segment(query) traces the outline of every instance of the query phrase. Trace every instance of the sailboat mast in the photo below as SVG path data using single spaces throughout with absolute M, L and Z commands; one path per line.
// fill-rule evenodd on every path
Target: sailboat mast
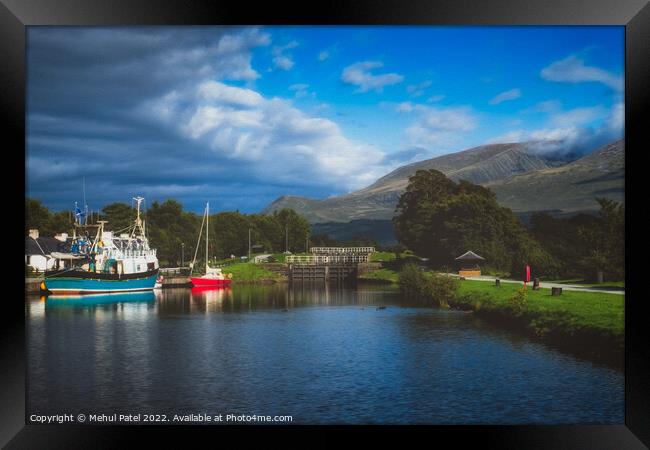
M 208 262 L 208 252 L 209 232 L 209 202 L 207 202 L 206 205 L 206 275 L 208 272 L 209 265 Z

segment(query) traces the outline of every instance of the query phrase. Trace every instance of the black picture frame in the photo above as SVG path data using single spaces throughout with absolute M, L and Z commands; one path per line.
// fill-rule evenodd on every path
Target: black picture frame
M 642 173 L 644 166 L 640 161 L 647 153 L 644 137 L 647 127 L 643 113 L 649 105 L 650 55 L 650 7 L 645 0 L 592 0 L 570 1 L 554 0 L 430 1 L 368 0 L 349 2 L 323 1 L 312 5 L 291 3 L 265 2 L 253 7 L 245 2 L 124 0 L 0 0 L 0 111 L 4 132 L 4 159 L 17 161 L 6 167 L 5 207 L 14 223 L 5 236 L 21 236 L 16 211 L 24 211 L 24 200 L 11 189 L 26 172 L 17 170 L 25 148 L 25 26 L 44 25 L 89 25 L 286 24 L 507 25 L 624 25 L 626 29 L 626 79 L 625 102 L 626 124 L 626 309 L 625 426 L 475 426 L 379 427 L 334 427 L 340 431 L 383 437 L 386 431 L 415 431 L 432 444 L 444 439 L 457 445 L 470 442 L 483 446 L 503 448 L 643 448 L 650 445 L 650 387 L 647 300 L 643 295 L 644 259 L 634 257 L 643 251 L 635 242 L 643 242 L 643 219 L 635 213 L 643 210 Z M 172 445 L 170 430 L 180 436 L 179 445 L 197 445 L 207 433 L 237 432 L 240 440 L 263 433 L 284 440 L 276 431 L 311 430 L 328 437 L 332 427 L 259 427 L 251 434 L 248 427 L 157 427 L 46 425 L 25 425 L 25 318 L 22 283 L 22 268 L 11 263 L 18 255 L 21 240 L 9 237 L 5 240 L 17 246 L 7 257 L 6 284 L 18 292 L 5 290 L 2 316 L 6 321 L 2 329 L 0 385 L 0 443 L 9 448 L 113 448 L 132 445 L 140 435 Z

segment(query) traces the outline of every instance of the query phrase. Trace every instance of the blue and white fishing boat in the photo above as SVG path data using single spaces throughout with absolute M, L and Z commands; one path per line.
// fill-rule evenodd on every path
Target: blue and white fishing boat
M 55 260 L 54 269 L 46 271 L 42 289 L 52 294 L 73 294 L 140 291 L 153 290 L 159 271 L 159 265 L 155 249 L 151 249 L 145 232 L 145 223 L 140 216 L 140 208 L 143 198 L 136 196 L 137 214 L 134 223 L 117 236 L 113 232 L 105 230 L 106 221 L 99 221 L 95 224 L 87 225 L 81 218 L 85 216 L 78 208 L 76 213 L 78 220 L 75 224 L 75 229 L 69 253 L 51 253 Z M 87 231 L 94 228 L 97 230 L 94 237 Z M 80 230 L 79 236 L 76 230 Z

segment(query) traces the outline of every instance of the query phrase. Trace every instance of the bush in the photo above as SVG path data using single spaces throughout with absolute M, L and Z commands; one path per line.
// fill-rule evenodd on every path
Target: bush
M 449 307 L 449 303 L 455 296 L 460 284 L 460 280 L 454 277 L 448 275 L 432 274 L 432 276 L 428 278 L 425 285 L 428 296 L 434 300 L 441 307 Z
M 455 296 L 460 284 L 459 280 L 451 276 L 432 273 L 426 274 L 421 268 L 414 264 L 410 263 L 404 265 L 399 274 L 398 283 L 402 292 L 409 296 L 425 300 L 428 303 L 433 303 L 440 307 L 448 307 L 450 302 Z
M 517 313 L 521 313 L 524 308 L 526 307 L 527 303 L 527 290 L 523 287 L 518 289 L 509 300 L 509 305 L 513 311 Z
M 410 296 L 422 296 L 425 292 L 425 285 L 426 279 L 424 274 L 420 268 L 416 264 L 408 263 L 401 268 L 398 278 L 398 285 L 403 293 Z

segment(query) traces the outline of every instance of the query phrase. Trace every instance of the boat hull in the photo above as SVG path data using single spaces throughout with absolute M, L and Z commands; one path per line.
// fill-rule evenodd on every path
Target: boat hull
M 193 286 L 198 287 L 222 287 L 229 286 L 232 280 L 228 279 L 215 279 L 196 277 L 190 277 Z
M 94 273 L 90 272 L 65 271 L 46 273 L 44 281 L 45 289 L 53 294 L 76 294 L 93 293 L 126 292 L 142 291 L 153 290 L 158 274 L 158 269 L 146 272 L 134 274 L 125 274 L 121 275 L 115 274 Z

